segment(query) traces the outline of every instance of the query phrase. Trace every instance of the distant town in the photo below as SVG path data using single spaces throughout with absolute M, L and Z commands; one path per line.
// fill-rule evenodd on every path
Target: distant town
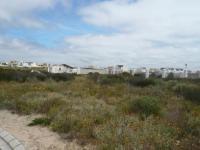
M 105 68 L 93 66 L 83 67 L 78 67 L 72 66 L 65 64 L 52 64 L 44 63 L 30 62 L 18 61 L 14 60 L 12 61 L 4 62 L 0 62 L 0 67 L 17 68 L 29 68 L 33 70 L 37 68 L 43 68 L 50 73 L 62 73 L 81 74 L 97 73 L 102 74 L 108 74 L 112 75 L 124 73 L 124 72 L 129 73 L 134 76 L 135 75 L 141 74 L 145 76 L 145 78 L 153 77 L 168 78 L 169 76 L 175 78 L 185 78 L 196 79 L 200 78 L 200 71 L 198 70 L 193 71 L 189 70 L 188 69 L 187 64 L 185 64 L 183 68 L 173 68 L 169 67 L 157 68 L 149 68 L 145 67 L 137 68 L 129 68 L 124 65 L 119 65 L 104 67 Z

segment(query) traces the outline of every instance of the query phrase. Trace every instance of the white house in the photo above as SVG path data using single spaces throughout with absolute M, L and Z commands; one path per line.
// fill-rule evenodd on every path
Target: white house
M 40 67 L 36 64 L 38 63 L 33 62 L 29 62 L 19 61 L 11 61 L 10 64 L 10 66 L 21 67 L 25 67 L 29 68 L 34 67 Z
M 74 73 L 73 69 L 74 68 L 70 66 L 65 64 L 60 64 L 62 65 L 49 65 L 48 68 L 48 72 L 53 73 Z
M 13 60 L 9 62 L 9 66 L 12 67 L 17 67 L 19 65 L 19 61 Z
M 21 67 L 40 67 L 34 62 L 22 62 L 21 65 Z
M 6 62 L 0 62 L 0 66 L 5 67 L 9 66 L 8 65 L 8 63 Z

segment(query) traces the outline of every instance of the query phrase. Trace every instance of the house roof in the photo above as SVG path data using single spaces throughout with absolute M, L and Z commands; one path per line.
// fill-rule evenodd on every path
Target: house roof
M 66 64 L 54 64 L 50 66 L 62 66 L 73 69 L 75 67 L 70 66 Z
M 61 64 L 64 66 L 68 68 L 74 69 L 72 68 L 75 68 L 66 64 Z
M 85 69 L 98 70 L 103 70 L 103 68 L 98 68 L 88 67 L 84 67 L 80 69 Z

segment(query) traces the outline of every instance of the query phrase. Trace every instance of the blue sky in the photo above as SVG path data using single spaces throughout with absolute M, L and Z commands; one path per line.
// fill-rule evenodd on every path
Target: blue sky
M 17 59 L 18 60 L 57 63 L 66 63 L 72 65 L 81 66 L 94 65 L 103 66 L 120 64 L 124 64 L 133 67 L 140 67 L 144 66 L 151 67 L 165 67 L 172 66 L 181 67 L 187 63 L 190 68 L 200 69 L 200 8 L 200 0 L 41 0 L 1 0 L 0 7 L 0 61 Z

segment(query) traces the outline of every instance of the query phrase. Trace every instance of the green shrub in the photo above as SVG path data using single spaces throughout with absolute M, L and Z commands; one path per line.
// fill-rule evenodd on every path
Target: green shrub
M 130 102 L 130 112 L 136 112 L 140 113 L 141 116 L 147 117 L 151 115 L 159 115 L 161 111 L 161 106 L 159 102 L 156 98 L 152 97 L 144 97 L 140 98 L 136 100 Z
M 195 85 L 185 84 L 178 84 L 180 85 L 176 85 L 173 89 L 178 95 L 179 96 L 183 96 L 185 99 L 190 100 L 195 102 L 200 103 L 200 87 Z
M 187 136 L 189 133 L 190 135 L 195 136 L 199 138 L 200 138 L 200 116 L 195 116 L 191 114 L 187 114 L 187 115 L 184 121 L 183 120 L 182 128 Z
M 173 80 L 174 78 L 174 74 L 173 73 L 169 73 L 166 79 L 167 80 Z
M 42 118 L 44 117 L 40 118 L 37 118 L 33 120 L 32 121 L 32 122 L 28 124 L 28 126 L 32 126 L 39 125 L 46 126 L 50 125 L 51 121 L 50 119 L 46 118 Z
M 108 84 L 112 84 L 121 83 L 125 82 L 124 78 L 122 76 L 118 75 L 103 75 L 101 76 L 100 77 L 99 82 L 104 85 Z
M 98 73 L 90 73 L 87 75 L 88 79 L 90 79 L 96 82 L 98 82 L 100 77 L 100 74 Z
M 30 72 L 30 70 L 21 70 L 7 69 L 0 69 L 0 81 L 15 81 L 19 82 L 32 81 L 38 80 L 39 81 L 44 81 L 50 79 L 57 81 L 66 81 L 71 80 L 75 78 L 75 75 L 73 74 L 65 74 L 67 73 L 59 74 L 53 74 L 45 72 Z
M 69 74 L 65 73 L 59 74 L 52 74 L 48 73 L 47 76 L 51 79 L 57 81 L 67 81 L 71 80 L 75 78 L 75 74 Z
M 152 86 L 150 85 L 155 85 L 155 83 L 156 85 L 155 80 L 151 79 L 146 79 L 139 77 L 135 77 L 130 80 L 129 81 L 130 84 L 134 86 L 143 87 Z
M 12 71 L 1 71 L 0 74 L 0 81 L 13 81 L 24 82 L 26 79 L 27 73 L 26 72 Z

